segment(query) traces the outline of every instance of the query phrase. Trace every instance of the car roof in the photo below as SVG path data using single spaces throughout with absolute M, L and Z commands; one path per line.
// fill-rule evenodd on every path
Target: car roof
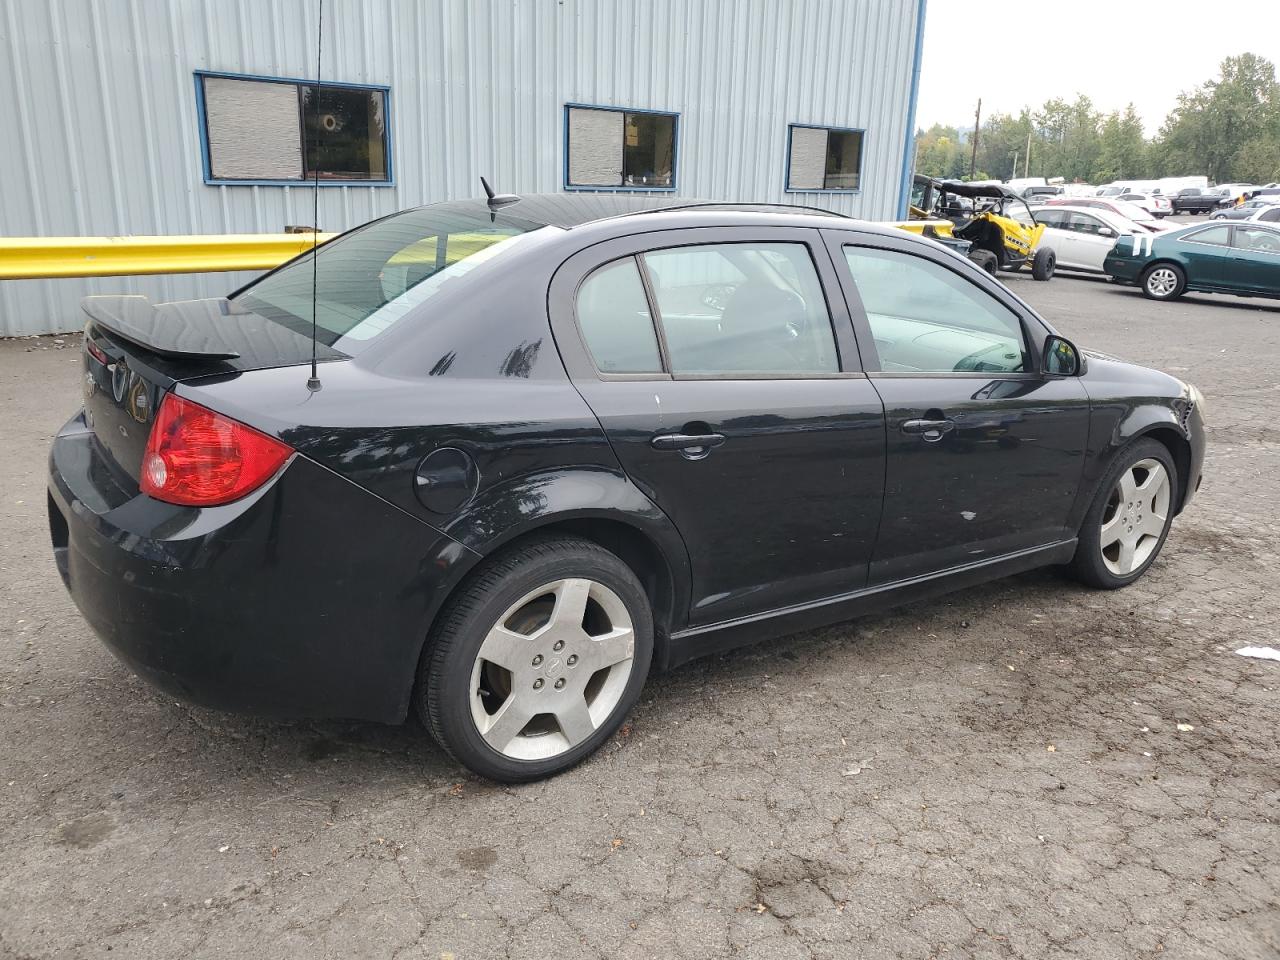
M 601 221 L 660 212 L 693 211 L 718 212 L 742 212 L 781 215 L 794 215 L 848 219 L 845 215 L 821 208 L 795 205 L 696 199 L 668 195 L 656 196 L 642 194 L 582 191 L 584 192 L 522 195 L 515 201 L 506 203 L 494 210 L 495 221 L 508 217 L 539 225 L 570 229 Z M 427 205 L 435 211 L 483 216 L 489 209 L 486 199 L 474 198 Z

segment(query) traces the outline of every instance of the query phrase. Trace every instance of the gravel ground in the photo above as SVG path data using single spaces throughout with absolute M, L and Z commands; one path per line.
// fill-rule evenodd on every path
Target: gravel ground
M 1174 527 L 1162 559 L 1135 588 L 1101 594 L 1041 571 L 894 612 L 703 661 L 654 679 L 629 725 L 594 759 L 549 783 L 509 789 L 473 779 L 439 753 L 416 726 L 265 722 L 190 709 L 150 690 L 110 656 L 77 615 L 53 568 L 45 526 L 45 457 L 49 438 L 77 405 L 76 338 L 0 342 L 0 390 L 5 456 L 0 459 L 0 805 L 0 957 L 576 957 L 1155 958 L 1275 958 L 1280 952 L 1280 770 L 1276 749 L 1280 664 L 1237 657 L 1237 646 L 1280 643 L 1280 427 L 1280 304 L 1198 296 L 1163 305 L 1103 282 L 1060 277 L 1045 285 L 1014 275 L 1008 283 L 1076 341 L 1192 379 L 1207 395 L 1211 443 L 1202 493 Z

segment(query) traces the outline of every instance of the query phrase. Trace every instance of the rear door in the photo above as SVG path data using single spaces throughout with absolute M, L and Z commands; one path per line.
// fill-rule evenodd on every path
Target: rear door
M 1233 235 L 1229 258 L 1223 264 L 1224 278 L 1227 285 L 1236 290 L 1261 293 L 1273 296 L 1280 294 L 1280 230 L 1259 224 L 1248 223 L 1232 226 Z
M 870 572 L 870 584 L 888 583 L 1071 539 L 1066 520 L 1079 486 L 1089 431 L 1089 400 L 1079 379 L 1041 375 L 1038 358 L 1046 332 L 1041 324 L 996 282 L 983 279 L 953 259 L 893 238 L 840 231 L 824 231 L 844 284 L 865 367 L 886 408 L 887 464 L 884 514 Z
M 610 241 L 577 254 L 561 267 L 552 282 L 550 304 L 557 344 L 574 382 L 599 419 L 629 477 L 674 521 L 688 548 L 692 571 L 690 623 L 711 623 L 841 594 L 865 586 L 883 497 L 885 448 L 883 406 L 860 366 L 849 318 L 829 259 L 817 231 L 779 228 L 710 228 L 652 233 Z

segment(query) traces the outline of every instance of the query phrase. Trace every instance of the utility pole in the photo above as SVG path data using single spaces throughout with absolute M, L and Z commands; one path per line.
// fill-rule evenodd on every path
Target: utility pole
M 1024 163 L 1024 178 L 1029 176 L 1029 166 L 1031 151 L 1032 128 L 1029 123 L 1029 125 Z
M 978 148 L 980 127 L 981 107 L 981 98 L 979 98 L 975 115 L 975 125 L 972 146 L 971 159 L 970 180 L 974 179 L 976 175 L 976 156 Z
M 1019 152 L 1015 149 L 1011 179 L 1016 178 L 1018 165 L 1019 156 Z

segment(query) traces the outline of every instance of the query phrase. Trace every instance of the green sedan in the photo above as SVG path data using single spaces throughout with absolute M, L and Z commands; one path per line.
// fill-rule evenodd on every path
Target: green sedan
M 1264 223 L 1215 223 L 1195 225 L 1164 233 L 1120 237 L 1104 260 L 1103 270 L 1115 280 L 1138 283 L 1147 297 L 1158 300 L 1172 300 L 1189 291 L 1280 298 L 1280 229 Z

